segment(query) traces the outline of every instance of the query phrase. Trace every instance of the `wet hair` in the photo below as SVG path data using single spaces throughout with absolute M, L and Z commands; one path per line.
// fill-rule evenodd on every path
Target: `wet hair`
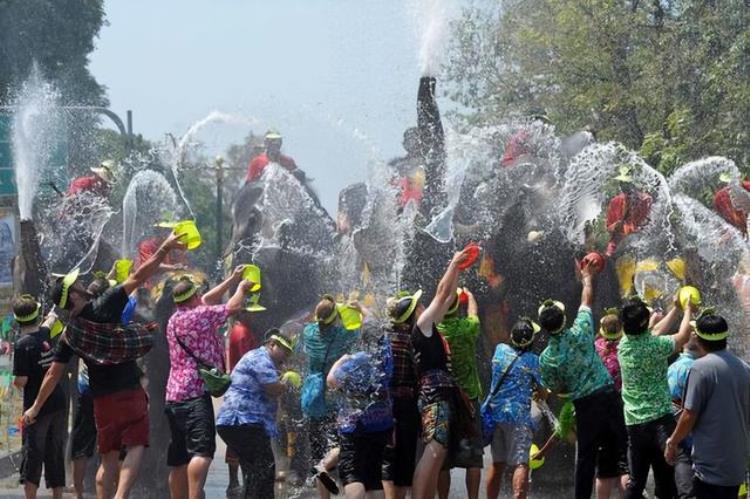
M 315 309 L 315 316 L 320 326 L 325 326 L 331 323 L 326 324 L 323 320 L 329 317 L 333 314 L 336 308 L 335 300 L 330 297 L 324 297 L 317 305 Z
M 648 331 L 648 324 L 650 316 L 650 312 L 644 302 L 637 298 L 631 298 L 626 301 L 621 310 L 620 317 L 625 335 L 638 335 Z
M 539 316 L 539 325 L 548 332 L 557 332 L 563 327 L 565 320 L 565 313 L 556 306 L 548 306 L 543 308 Z
M 601 328 L 607 333 L 611 335 L 615 335 L 619 333 L 621 328 L 621 324 L 619 318 L 616 314 L 609 314 L 602 317 L 600 322 Z
M 725 319 L 719 315 L 710 314 L 699 317 L 696 322 L 696 328 L 702 332 L 708 334 L 718 334 L 728 331 L 728 325 Z M 727 345 L 727 340 L 726 338 L 718 340 L 707 340 L 696 334 L 698 341 L 703 349 L 708 352 L 712 352 L 726 349 Z
M 38 304 L 37 300 L 32 295 L 21 295 L 14 298 L 12 305 L 13 312 L 16 317 L 23 317 L 31 315 L 37 310 Z M 39 317 L 38 316 L 29 321 L 20 321 L 16 320 L 20 326 L 33 325 L 38 321 Z
M 88 292 L 95 297 L 99 297 L 110 288 L 110 283 L 106 278 L 102 277 L 97 277 L 91 282 L 87 288 Z
M 519 350 L 526 350 L 532 345 L 534 337 L 534 327 L 529 319 L 519 319 L 513 326 L 511 330 L 510 337 L 511 344 Z

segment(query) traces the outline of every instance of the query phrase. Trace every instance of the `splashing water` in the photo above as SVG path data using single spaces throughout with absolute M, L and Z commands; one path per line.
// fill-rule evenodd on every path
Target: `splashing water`
M 61 121 L 58 111 L 58 101 L 59 95 L 53 86 L 43 80 L 39 67 L 34 63 L 29 79 L 23 84 L 15 102 L 16 111 L 13 117 L 12 138 L 13 161 L 18 192 L 18 203 L 21 220 L 32 220 L 35 195 L 45 169 L 48 165 L 53 153 L 57 138 L 59 137 Z
M 105 227 L 114 213 L 106 199 L 88 192 L 83 192 L 71 197 L 66 197 L 47 208 L 46 224 L 42 225 L 44 243 L 52 271 L 58 273 L 66 273 L 73 268 L 79 268 L 85 274 L 92 270 L 108 270 L 102 268 L 94 269 L 100 255 L 104 242 L 102 237 Z M 112 254 L 111 248 L 107 247 L 107 253 Z
M 714 187 L 722 174 L 727 174 L 732 181 L 737 182 L 741 177 L 739 170 L 734 162 L 724 157 L 713 156 L 696 161 L 688 163 L 680 167 L 671 174 L 668 181 L 670 189 L 675 193 L 683 193 L 695 198 L 699 198 L 706 187 Z
M 166 163 L 170 165 L 171 171 L 181 200 L 189 213 L 191 218 L 195 220 L 195 215 L 190 204 L 187 199 L 179 181 L 180 175 L 180 169 L 185 161 L 188 150 L 196 136 L 203 130 L 209 126 L 218 124 L 241 125 L 247 127 L 258 124 L 256 120 L 214 110 L 205 117 L 193 124 L 174 146 L 173 148 L 168 150 L 164 159 Z
M 637 189 L 649 193 L 654 197 L 648 221 L 633 237 L 628 238 L 627 242 L 633 249 L 647 254 L 656 247 L 666 244 L 669 249 L 674 249 L 674 239 L 670 224 L 672 209 L 671 193 L 666 178 L 645 162 L 635 153 L 616 143 L 589 145 L 571 161 L 560 178 L 562 185 L 560 192 L 559 209 L 561 213 L 561 226 L 568 240 L 578 247 L 584 243 L 583 227 L 603 213 L 608 202 L 618 194 L 618 185 L 615 179 L 620 167 L 627 166 Z
M 416 0 L 414 16 L 418 27 L 419 43 L 419 51 L 418 55 L 420 72 L 422 76 L 433 76 L 437 74 L 441 61 L 441 55 L 444 51 L 444 44 L 448 30 L 448 7 L 447 0 Z
M 328 251 L 333 239 L 333 226 L 326 214 L 303 185 L 284 168 L 271 162 L 266 168 L 263 175 L 264 189 L 257 206 L 262 216 L 262 222 L 257 234 L 260 247 L 283 246 L 302 253 L 317 254 L 321 257 L 329 257 Z
M 448 206 L 429 223 L 425 230 L 436 240 L 445 243 L 454 238 L 486 238 L 500 231 L 506 212 L 524 198 L 541 200 L 560 164 L 560 141 L 554 134 L 553 128 L 538 121 L 521 120 L 493 126 L 475 127 L 463 133 L 449 127 L 446 136 L 446 183 Z M 504 146 L 521 134 L 528 149 L 534 152 L 534 157 L 520 157 L 516 164 L 507 167 L 502 164 Z M 541 214 L 541 207 L 537 206 L 530 215 Z
M 131 180 L 123 200 L 123 218 L 121 254 L 125 257 L 130 258 L 134 255 L 138 241 L 148 234 L 154 224 L 160 221 L 176 219 L 177 198 L 170 184 L 162 174 L 152 170 L 145 170 L 137 173 Z

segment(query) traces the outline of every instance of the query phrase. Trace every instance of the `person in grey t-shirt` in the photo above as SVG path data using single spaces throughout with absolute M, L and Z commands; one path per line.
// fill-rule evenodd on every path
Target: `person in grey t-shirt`
M 702 357 L 694 362 L 688 377 L 686 392 L 683 402 L 683 410 L 675 430 L 667 442 L 665 457 L 669 463 L 673 463 L 678 445 L 692 430 L 693 440 L 692 455 L 695 473 L 694 490 L 696 499 L 736 499 L 740 485 L 744 480 L 750 455 L 750 365 L 726 350 L 728 328 L 726 320 L 710 311 L 700 316 L 696 322 L 694 330 Z

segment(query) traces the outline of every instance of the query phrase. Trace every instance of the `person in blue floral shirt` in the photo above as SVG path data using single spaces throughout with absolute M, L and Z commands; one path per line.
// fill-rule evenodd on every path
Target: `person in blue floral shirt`
M 699 355 L 698 345 L 695 339 L 691 337 L 678 358 L 669 366 L 667 374 L 670 394 L 672 399 L 673 412 L 677 418 L 682 409 L 682 402 L 690 369 Z M 674 467 L 675 484 L 680 497 L 693 497 L 693 479 L 694 475 L 691 456 L 692 440 L 689 436 L 681 444 L 682 452 L 678 454 Z
M 393 418 L 391 402 L 388 389 L 389 379 L 392 372 L 392 358 L 390 354 L 390 342 L 382 338 L 376 356 L 363 351 L 343 356 L 333 365 L 327 379 L 328 388 L 340 390 L 344 399 L 337 420 L 340 442 L 339 472 L 347 497 L 363 497 L 383 490 L 382 477 L 382 464 L 385 447 L 393 428 Z
M 493 463 L 490 469 L 487 482 L 487 497 L 493 499 L 497 498 L 500 490 L 501 480 L 506 465 L 513 467 L 513 488 L 515 497 L 525 497 L 527 492 L 529 471 L 528 463 L 533 431 L 531 413 L 532 391 L 541 385 L 538 356 L 530 351 L 538 327 L 528 319 L 521 319 L 513 326 L 510 336 L 511 345 L 501 343 L 497 345 L 492 361 L 492 379 L 489 396 L 487 400 L 495 427 L 493 433 L 491 448 Z
M 271 445 L 271 438 L 278 435 L 275 421 L 276 417 L 277 399 L 286 389 L 288 384 L 293 382 L 294 377 L 287 373 L 281 376 L 279 370 L 293 350 L 291 341 L 277 330 L 271 330 L 267 335 L 268 340 L 264 346 L 246 353 L 235 367 L 231 374 L 232 384 L 224 396 L 223 403 L 217 418 L 217 431 L 220 436 L 239 458 L 245 490 L 245 498 L 265 499 L 274 496 L 275 465 Z
M 592 492 L 597 461 L 604 457 L 613 458 L 605 467 L 614 470 L 627 467 L 626 452 L 627 440 L 624 421 L 622 401 L 606 368 L 595 349 L 595 327 L 591 308 L 594 297 L 594 270 L 590 264 L 585 264 L 581 270 L 581 278 L 583 286 L 580 308 L 572 327 L 565 328 L 565 310 L 562 303 L 550 300 L 543 303 L 539 310 L 539 322 L 542 328 L 550 334 L 549 344 L 540 356 L 541 376 L 543 385 L 554 392 L 568 394 L 575 405 L 578 441 L 575 476 L 575 498 L 580 499 L 589 499 Z
M 317 390 L 322 392 L 310 397 L 311 399 L 322 398 L 325 408 L 322 414 L 312 414 L 305 411 L 304 400 L 302 406 L 309 440 L 311 457 L 314 463 L 320 463 L 331 450 L 338 446 L 337 437 L 335 430 L 336 408 L 330 396 L 325 389 L 325 380 L 335 362 L 345 354 L 350 353 L 355 345 L 360 339 L 361 335 L 359 330 L 348 331 L 342 324 L 335 299 L 330 295 L 324 295 L 315 308 L 315 321 L 307 324 L 303 330 L 300 341 L 297 345 L 297 350 L 306 356 L 305 380 L 302 389 L 302 394 L 311 394 L 309 387 L 314 386 Z M 329 497 L 329 492 L 318 478 L 316 484 L 321 498 Z

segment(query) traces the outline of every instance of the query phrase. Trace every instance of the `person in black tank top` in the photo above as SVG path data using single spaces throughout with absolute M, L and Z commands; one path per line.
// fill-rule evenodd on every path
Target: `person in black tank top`
M 426 309 L 419 301 L 421 293 L 408 297 L 407 307 L 398 318 L 414 316 L 411 337 L 415 368 L 419 384 L 418 402 L 422 423 L 422 439 L 426 447 L 414 473 L 412 496 L 416 499 L 435 498 L 439 474 L 448 451 L 452 398 L 456 386 L 450 371 L 450 349 L 436 328 L 455 299 L 458 280 L 461 270 L 460 266 L 468 257 L 468 253 L 464 250 L 454 255 L 438 285 L 435 296 Z M 403 300 L 390 304 L 389 311 L 399 312 L 398 306 Z

